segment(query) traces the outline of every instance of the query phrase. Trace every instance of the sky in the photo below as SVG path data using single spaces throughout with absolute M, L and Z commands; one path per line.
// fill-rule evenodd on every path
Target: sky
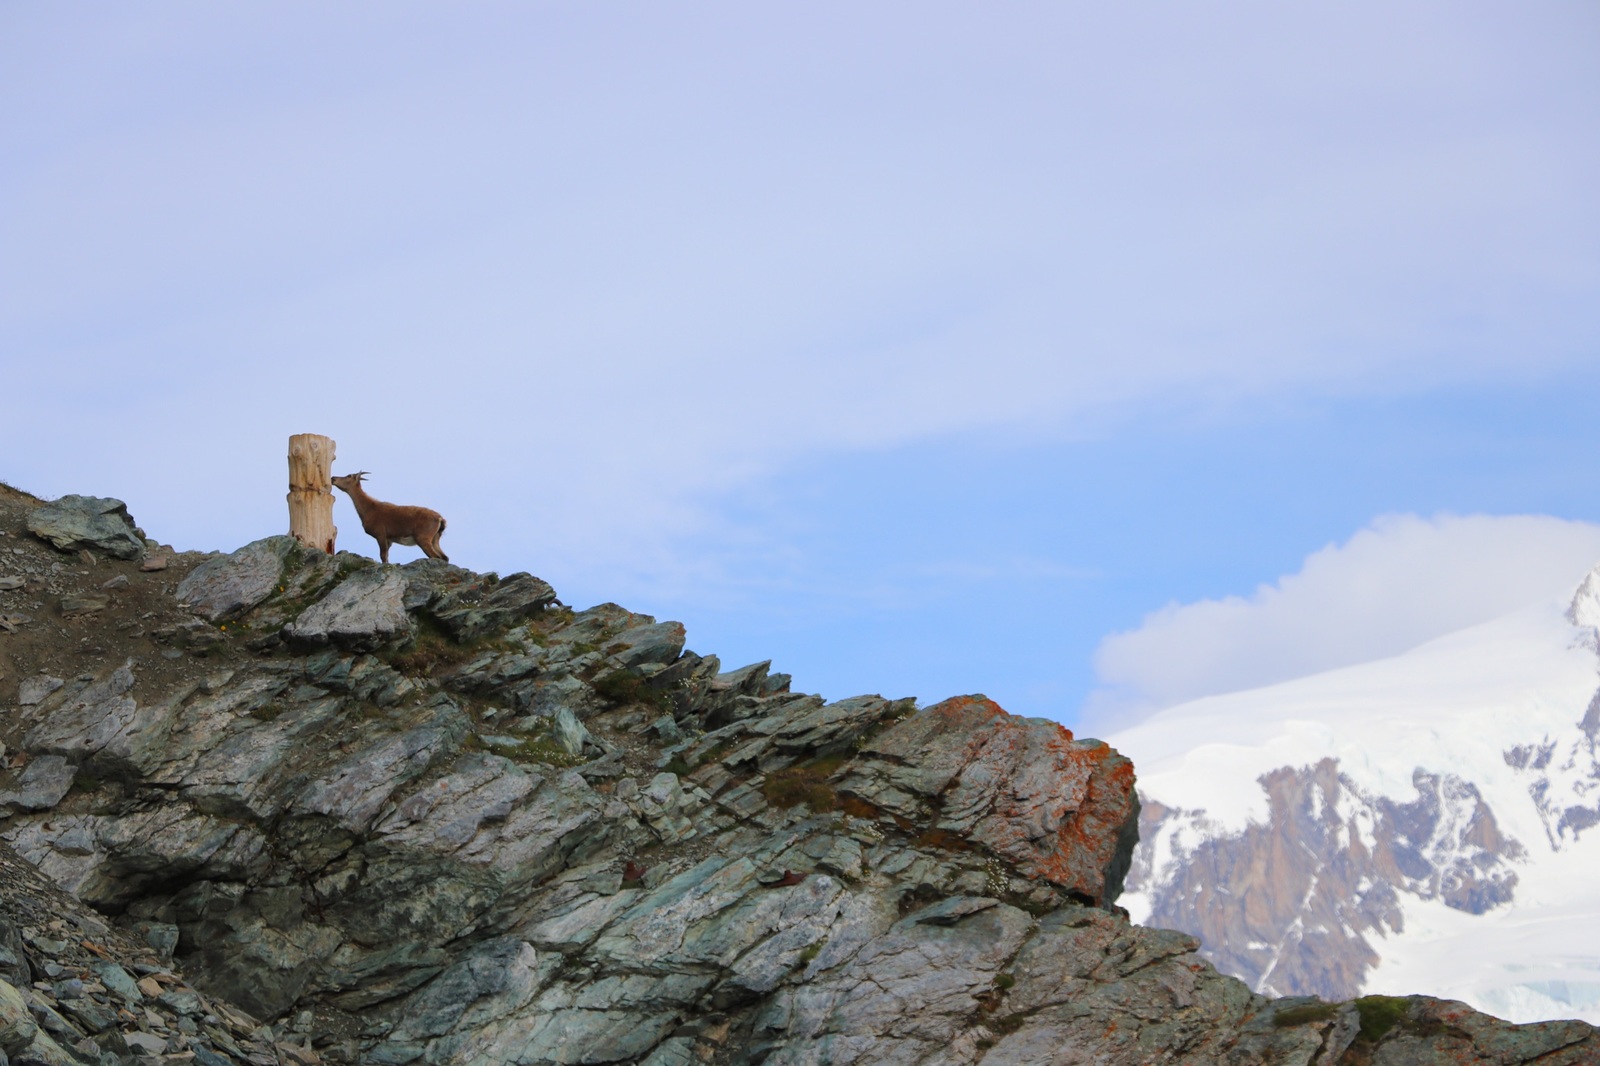
M 314 431 L 338 440 L 337 472 L 365 469 L 375 497 L 440 509 L 451 559 L 474 569 L 539 573 L 575 606 L 611 601 L 687 624 L 691 647 L 734 666 L 765 658 L 824 696 L 989 694 L 1009 709 L 1103 732 L 1168 703 L 1387 655 L 1573 585 L 1600 557 L 1593 403 L 1600 383 L 1600 9 L 1591 3 L 1222 3 L 1186 8 L 1080 4 L 635 3 L 3 5 L 0 25 L 0 479 L 40 495 L 115 495 L 155 537 L 183 549 L 226 550 L 286 529 L 285 438 Z M 376 554 L 342 498 L 340 547 Z

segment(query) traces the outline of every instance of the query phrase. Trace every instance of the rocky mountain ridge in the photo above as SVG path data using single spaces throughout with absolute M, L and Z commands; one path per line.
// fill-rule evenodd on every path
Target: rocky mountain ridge
M 1600 1060 L 1600 1033 L 1578 1022 L 1514 1027 L 1444 1000 L 1271 1000 L 1214 971 L 1190 935 L 1132 925 L 1114 905 L 1136 840 L 1133 766 L 1108 746 L 967 695 L 930 706 L 869 695 L 831 702 L 796 692 L 764 662 L 734 670 L 686 649 L 684 628 L 608 604 L 572 612 L 535 576 L 479 574 L 432 560 L 387 567 L 348 553 L 329 556 L 273 536 L 226 555 L 180 555 L 146 540 L 117 501 L 71 496 L 51 504 L 0 488 L 0 694 L 8 759 L 0 783 L 0 837 L 26 864 L 0 851 L 6 939 L 18 963 L 0 975 L 0 1049 L 15 1062 L 575 1063 L 1129 1063 L 1588 1062 Z

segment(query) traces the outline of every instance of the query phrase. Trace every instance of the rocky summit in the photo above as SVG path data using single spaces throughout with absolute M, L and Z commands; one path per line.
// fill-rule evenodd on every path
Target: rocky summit
M 0 1063 L 588 1064 L 1248 1064 L 1600 1062 L 1600 1033 L 1577 1021 L 1514 1026 L 1437 998 L 1269 999 L 1212 969 L 1189 934 L 1132 925 L 1115 904 L 1138 836 L 1133 766 L 1109 746 L 967 695 L 932 705 L 867 694 L 834 702 L 797 692 L 765 662 L 733 669 L 685 647 L 685 628 L 608 604 L 574 612 L 532 574 L 497 577 L 430 560 L 392 567 L 271 536 L 228 554 L 177 553 L 147 538 L 118 500 L 70 496 L 51 505 L 0 486 L 0 901 Z

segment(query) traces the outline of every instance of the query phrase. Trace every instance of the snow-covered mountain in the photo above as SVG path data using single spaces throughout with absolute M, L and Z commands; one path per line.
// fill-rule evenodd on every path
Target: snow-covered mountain
M 1600 632 L 1599 568 L 1568 599 L 1553 601 L 1433 641 L 1394 658 L 1172 707 L 1108 739 L 1136 763 L 1145 808 L 1139 848 L 1122 902 L 1139 922 L 1181 929 L 1201 937 L 1213 962 L 1265 992 L 1342 998 L 1371 993 L 1425 993 L 1463 1000 L 1482 1010 L 1518 1021 L 1573 1017 L 1600 1022 Z

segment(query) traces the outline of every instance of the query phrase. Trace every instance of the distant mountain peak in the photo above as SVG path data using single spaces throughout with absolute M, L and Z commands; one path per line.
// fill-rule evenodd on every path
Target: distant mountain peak
M 1393 989 L 1396 980 L 1529 1020 L 1560 1016 L 1600 1019 L 1600 886 L 1591 873 L 1599 859 L 1600 794 L 1600 574 L 1585 575 L 1573 595 L 1429 642 L 1404 655 L 1273 686 L 1184 704 L 1110 738 L 1139 765 L 1144 817 L 1125 902 L 1138 919 L 1195 933 L 1217 965 L 1267 994 L 1340 997 Z M 1583 876 L 1571 860 L 1580 854 L 1591 866 Z

